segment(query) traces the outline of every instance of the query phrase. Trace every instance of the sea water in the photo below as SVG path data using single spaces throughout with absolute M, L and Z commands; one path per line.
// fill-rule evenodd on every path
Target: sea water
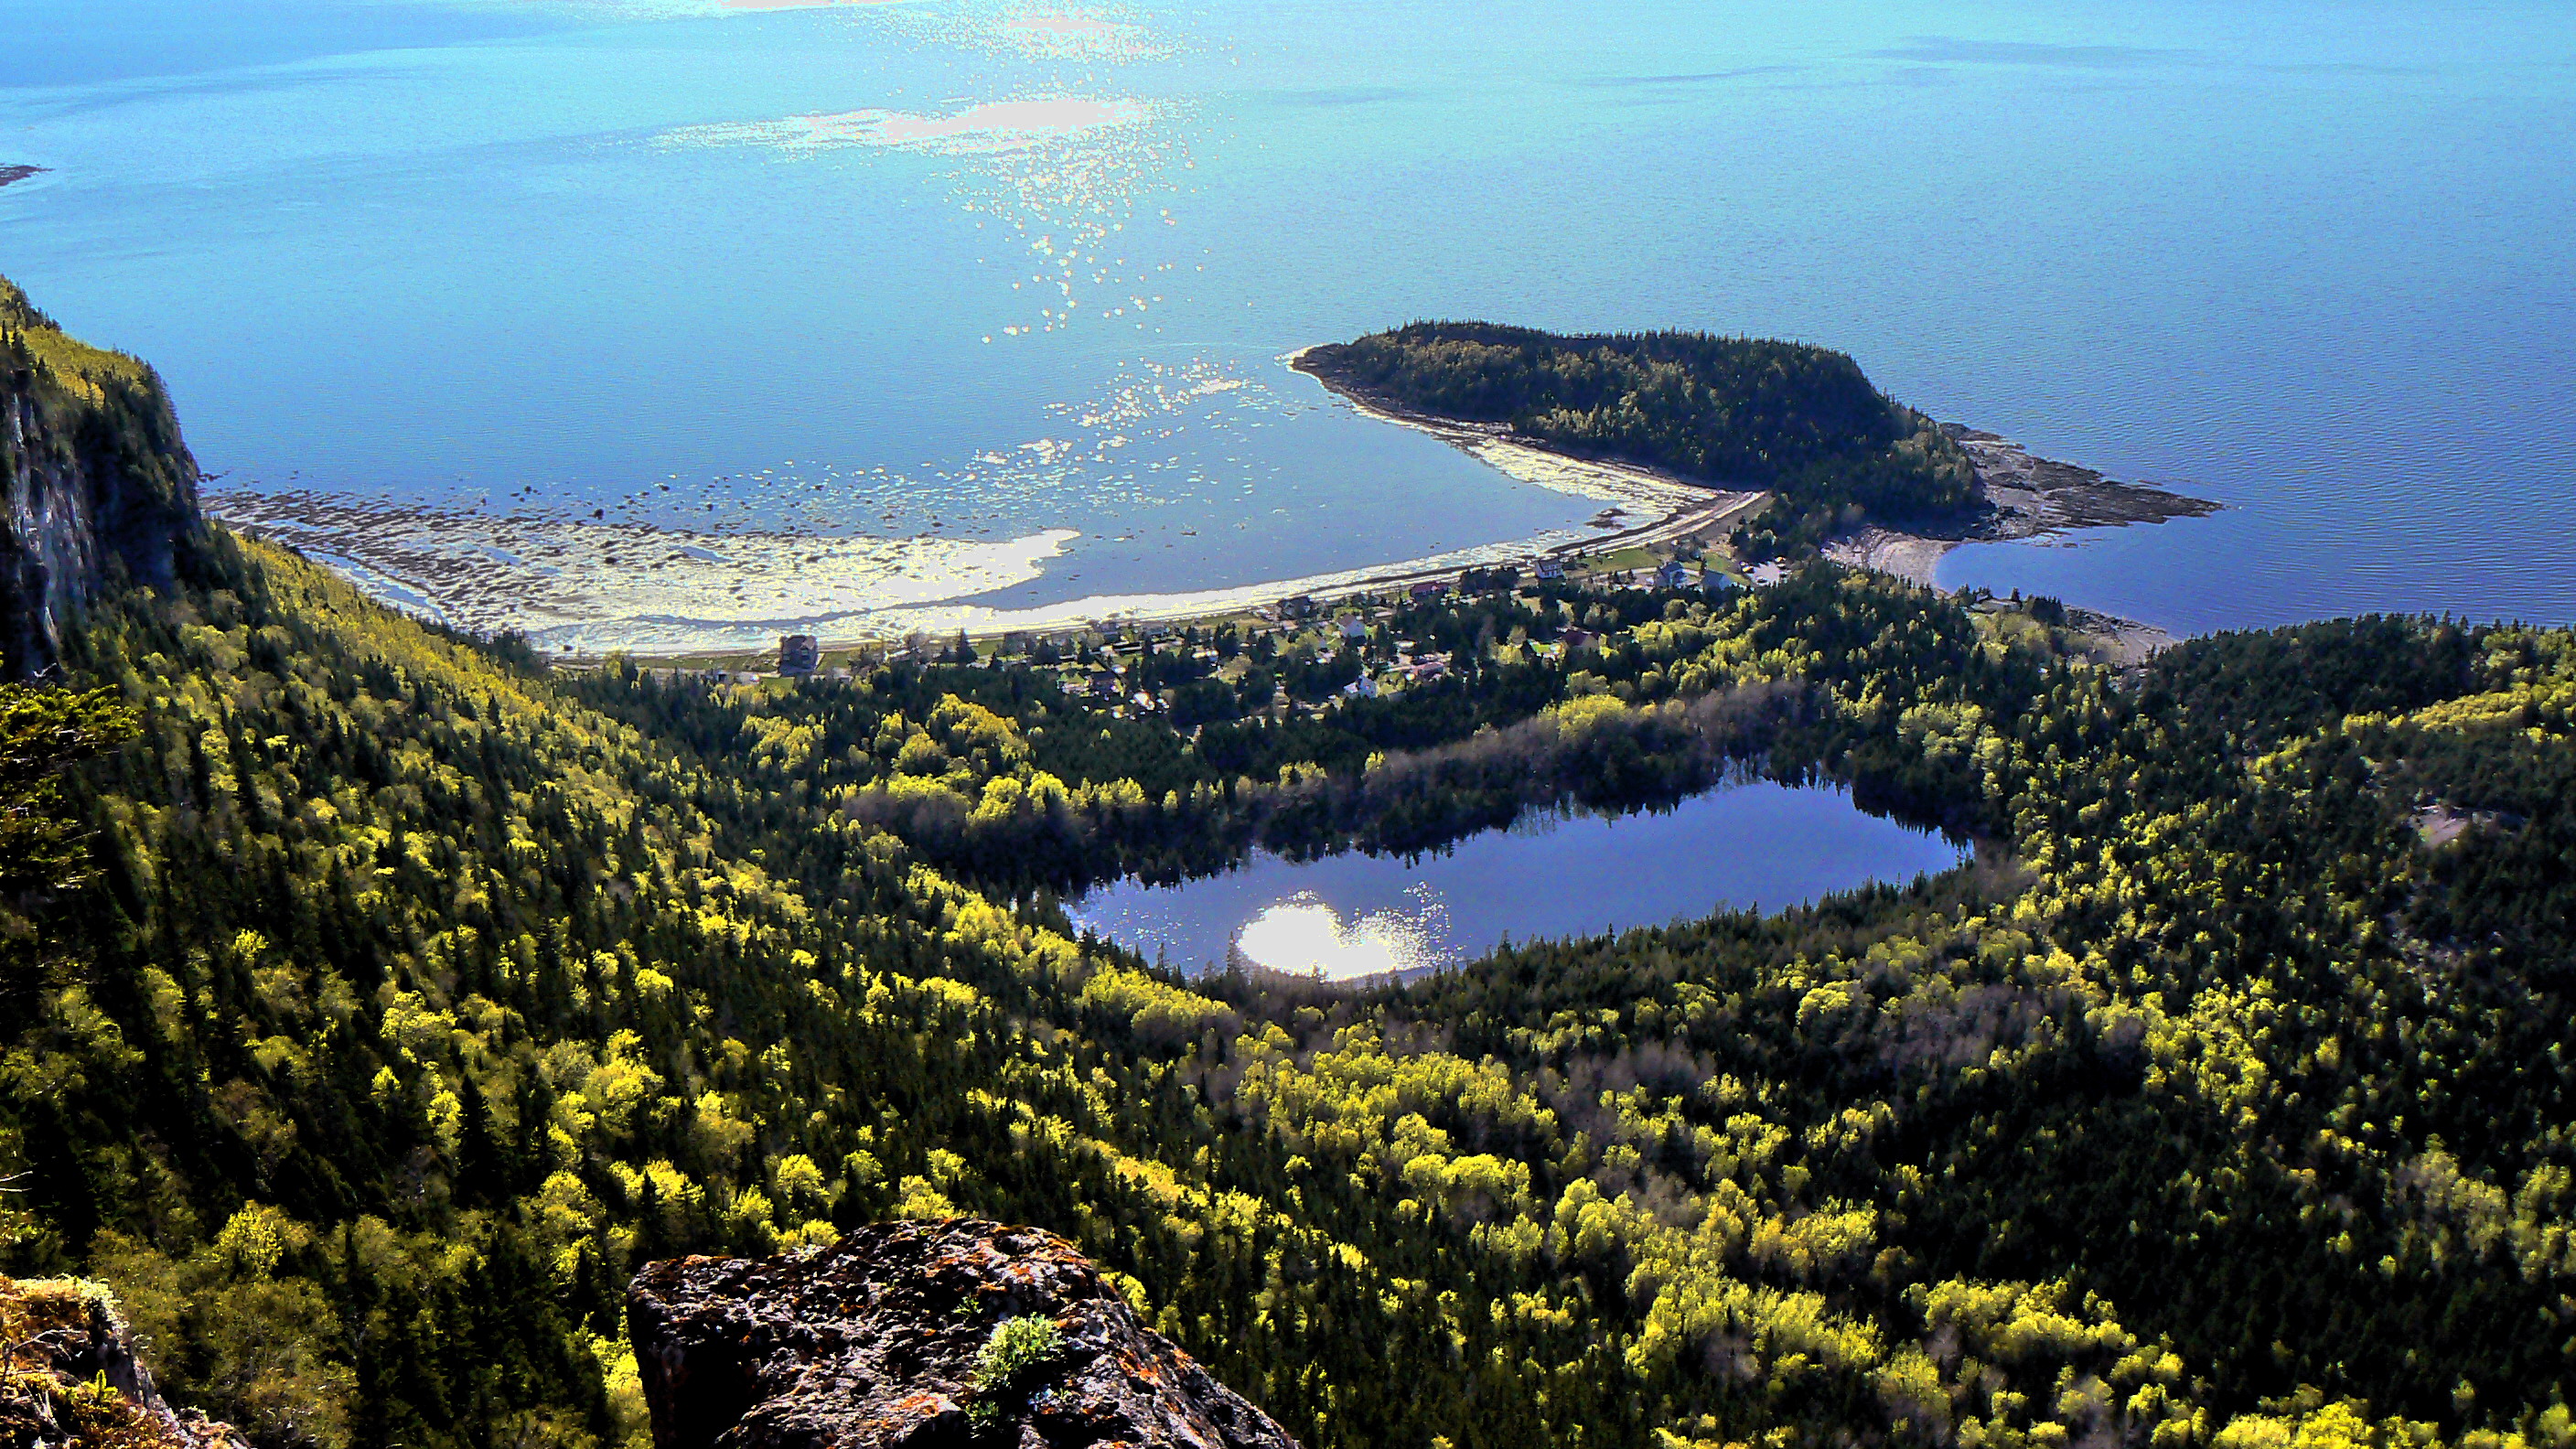
M 1422 317 L 1481 317 L 1569 329 L 1680 327 L 1792 337 L 1848 349 L 1894 396 L 2066 459 L 2221 501 L 2215 517 L 1954 553 L 1942 578 L 2049 592 L 2186 631 L 2381 608 L 2576 620 L 2576 10 L 2560 3 L 1838 3 L 1186 3 L 978 0 L 829 4 L 0 0 L 0 161 L 49 168 L 0 192 L 0 267 L 79 334 L 150 358 L 170 382 L 220 508 L 340 557 L 470 623 L 523 623 L 562 643 L 737 641 L 805 622 L 852 630 L 990 609 L 1242 585 L 1585 531 L 1605 501 L 1509 479 L 1429 437 L 1357 416 L 1280 362 L 1292 349 Z
M 1966 853 L 1955 841 L 1860 811 L 1842 789 L 1751 781 L 1697 795 L 1670 809 L 1618 816 L 1537 814 L 1508 829 L 1481 832 L 1438 852 L 1412 857 L 1345 853 L 1297 862 L 1259 851 L 1233 871 L 1162 887 L 1126 879 L 1094 890 L 1067 908 L 1074 923 L 1177 969 L 1194 972 L 1237 964 L 1340 980 L 1432 970 L 1477 959 L 1503 940 L 1568 939 L 1706 917 L 1720 908 L 1777 910 L 1873 882 L 1901 884 L 1957 866 Z

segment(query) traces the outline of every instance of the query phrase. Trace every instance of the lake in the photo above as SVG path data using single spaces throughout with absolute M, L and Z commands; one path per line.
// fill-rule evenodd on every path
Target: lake
M 2037 590 L 2188 631 L 2381 608 L 2576 620 L 2576 9 L 2558 0 L 2428 6 L 2409 0 L 1929 0 L 1553 0 L 1261 3 L 1136 0 L 905 0 L 901 3 L 519 0 L 0 0 L 0 162 L 48 168 L 0 191 L 0 267 L 71 328 L 161 367 L 227 516 L 258 521 L 464 623 L 524 625 L 555 645 L 758 643 L 800 623 L 832 633 L 970 621 L 991 610 L 1227 587 L 1580 533 L 1602 501 L 1508 478 L 1425 436 L 1361 419 L 1280 364 L 1288 350 L 1426 316 L 1477 316 L 1563 329 L 1681 327 L 1793 337 L 1847 349 L 1895 396 L 2066 459 L 2223 501 L 2215 517 L 1954 554 L 1944 580 Z
M 1875 881 L 1899 884 L 1961 864 L 1964 847 L 1857 809 L 1843 790 L 1750 781 L 1692 797 L 1669 811 L 1613 816 L 1548 814 L 1466 838 L 1445 851 L 1412 859 L 1349 853 L 1296 863 L 1262 851 L 1237 870 L 1166 887 L 1123 881 L 1092 891 L 1067 908 L 1074 923 L 1186 971 L 1222 968 L 1237 950 L 1247 965 L 1341 980 L 1464 964 L 1509 939 L 1567 938 L 1707 916 L 1726 907 L 1777 909 Z

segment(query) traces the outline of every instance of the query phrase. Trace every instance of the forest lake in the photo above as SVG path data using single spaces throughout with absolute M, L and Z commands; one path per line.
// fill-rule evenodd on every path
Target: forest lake
M 1507 940 L 1563 938 L 1699 918 L 1727 909 L 1778 909 L 1875 882 L 1899 884 L 1961 864 L 1967 849 L 1956 841 L 1863 812 L 1840 788 L 1749 780 L 1721 786 L 1664 809 L 1621 815 L 1544 812 L 1409 858 L 1346 852 L 1298 862 L 1263 851 L 1233 870 L 1168 886 L 1123 880 L 1095 889 L 1067 907 L 1073 923 L 1188 974 L 1235 965 L 1342 981 L 1416 974 L 1465 964 Z

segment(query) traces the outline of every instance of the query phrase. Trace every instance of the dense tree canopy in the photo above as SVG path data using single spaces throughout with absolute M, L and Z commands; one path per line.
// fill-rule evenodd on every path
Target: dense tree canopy
M 2568 1318 L 2567 809 L 2576 646 L 2565 633 L 2378 620 L 2196 642 L 2123 680 L 2026 615 L 1819 566 L 1740 600 L 1612 599 L 1601 644 L 1539 668 L 1499 636 L 1406 745 L 1350 753 L 1337 732 L 1387 730 L 1385 711 L 1260 724 L 1254 756 L 1318 747 L 1283 769 L 1360 831 L 1415 796 L 1367 781 L 1473 770 L 1475 741 L 1629 737 L 1649 761 L 1683 748 L 1848 779 L 1869 798 L 1981 834 L 1980 865 L 1791 912 L 1509 949 L 1464 971 L 1356 997 L 1269 978 L 1179 982 L 1051 928 L 1045 899 L 902 819 L 851 808 L 864 791 L 907 778 L 985 805 L 1048 774 L 1082 830 L 1232 837 L 1208 730 L 1110 716 L 989 662 L 896 668 L 857 682 L 675 688 L 621 670 L 571 686 L 388 613 L 292 557 L 220 541 L 177 594 L 134 596 L 96 618 L 73 663 L 140 721 L 134 744 L 70 771 L 52 817 L 94 826 L 95 878 L 38 912 L 69 965 L 9 1007 L 0 1110 L 10 1267 L 100 1276 L 154 1341 L 172 1389 L 279 1445 L 626 1441 L 640 1429 L 616 1295 L 640 1259 L 685 1249 L 764 1251 L 884 1214 L 977 1211 L 1060 1229 L 1128 1278 L 1158 1324 L 1314 1444 L 1891 1441 L 1985 1445 L 2564 1441 Z M 1577 792 L 1623 766 L 1574 750 L 1555 779 Z M 1118 752 L 1053 751 L 1046 739 L 1107 729 Z M 96 695 L 53 694 L 44 708 L 105 723 Z

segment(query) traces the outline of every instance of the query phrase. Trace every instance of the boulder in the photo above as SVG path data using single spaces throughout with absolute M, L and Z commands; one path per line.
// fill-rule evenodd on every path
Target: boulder
M 1141 1322 L 1127 1301 L 1069 1242 L 1040 1229 L 958 1219 L 881 1223 L 856 1229 L 834 1245 L 758 1260 L 689 1257 L 647 1265 L 628 1292 L 631 1335 L 658 1449 L 925 1449 L 986 1444 L 1145 1449 L 1296 1449 L 1278 1425 Z M 997 1338 L 1022 1350 L 1015 1357 L 996 1349 Z

